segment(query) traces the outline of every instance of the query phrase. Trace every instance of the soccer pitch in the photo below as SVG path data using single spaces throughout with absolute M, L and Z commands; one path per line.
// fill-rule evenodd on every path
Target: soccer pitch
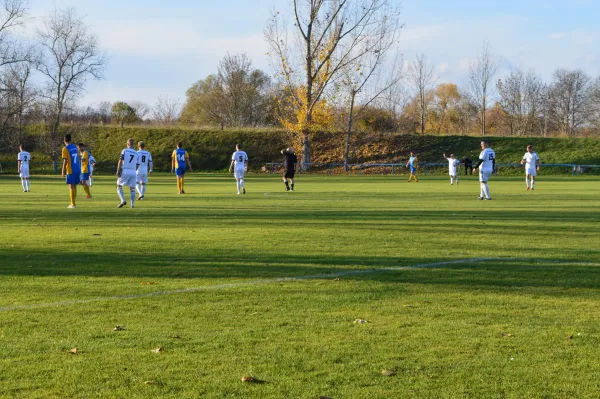
M 446 176 L 429 177 L 408 184 L 405 177 L 296 176 L 296 192 L 286 192 L 279 176 L 249 175 L 246 180 L 247 195 L 237 195 L 232 176 L 193 174 L 186 178 L 186 195 L 177 195 L 174 176 L 152 176 L 143 202 L 119 210 L 114 177 L 98 176 L 88 201 L 80 188 L 76 210 L 68 209 L 68 190 L 61 178 L 32 176 L 31 193 L 22 193 L 19 178 L 0 177 L 0 397 L 45 398 L 320 398 L 532 398 L 597 397 L 600 390 L 600 324 L 600 186 L 598 178 L 539 177 L 535 192 L 525 191 L 524 177 L 493 177 L 489 183 L 493 201 L 478 201 L 479 185 L 474 176 L 462 179 L 459 186 L 451 186 Z M 253 376 L 259 382 L 241 382 L 244 376 Z

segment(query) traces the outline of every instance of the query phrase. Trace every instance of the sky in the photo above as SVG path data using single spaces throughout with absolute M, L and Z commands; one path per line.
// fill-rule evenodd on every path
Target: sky
M 28 29 L 31 35 L 54 8 L 74 7 L 97 36 L 101 47 L 109 59 L 103 81 L 90 82 L 80 101 L 80 105 L 95 105 L 102 101 L 142 101 L 152 106 L 160 95 L 185 102 L 185 92 L 192 84 L 216 71 L 219 61 L 227 54 L 246 53 L 256 67 L 273 74 L 264 35 L 264 29 L 271 12 L 288 10 L 290 0 L 30 0 Z M 533 69 L 548 81 L 557 68 L 582 69 L 593 77 L 600 77 L 600 0 L 398 0 L 402 7 L 403 27 L 398 45 L 405 61 L 423 53 L 434 67 L 437 83 L 453 82 L 460 85 L 466 83 L 469 63 L 487 41 L 500 62 L 499 78 L 513 68 Z

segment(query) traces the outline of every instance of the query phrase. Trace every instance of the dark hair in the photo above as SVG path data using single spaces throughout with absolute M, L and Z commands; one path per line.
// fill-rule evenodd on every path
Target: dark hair
M 70 143 L 72 140 L 72 138 L 70 134 L 66 134 L 64 137 L 64 141 Z
M 21 143 L 20 145 L 19 143 L 19 147 L 23 150 L 27 149 L 26 148 L 25 144 Z
M 182 148 L 183 144 L 183 142 L 178 142 L 177 145 L 178 148 Z
M 79 143 L 78 146 L 85 147 L 85 144 L 83 143 Z

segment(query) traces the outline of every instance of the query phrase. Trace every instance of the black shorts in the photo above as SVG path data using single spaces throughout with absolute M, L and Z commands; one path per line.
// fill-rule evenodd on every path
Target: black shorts
M 284 173 L 284 178 L 289 179 L 293 179 L 295 174 L 295 170 L 285 170 Z

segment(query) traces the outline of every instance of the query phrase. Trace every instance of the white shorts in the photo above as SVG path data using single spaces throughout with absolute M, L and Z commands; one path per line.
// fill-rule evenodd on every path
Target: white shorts
M 88 166 L 89 172 L 90 177 L 93 173 L 93 166 L 91 165 Z
M 21 170 L 20 175 L 21 178 L 29 178 L 29 167 L 27 166 L 21 166 Z
M 534 176 L 534 178 L 537 174 L 537 172 L 536 168 L 526 168 L 525 171 L 526 171 L 526 175 Z
M 491 171 L 484 171 L 480 170 L 479 173 L 479 178 L 480 182 L 485 182 L 489 181 L 489 179 L 492 173 Z
M 136 182 L 139 183 L 144 183 L 144 184 L 148 183 L 148 175 L 146 174 L 137 174 L 136 177 Z
M 135 171 L 125 170 L 123 170 L 121 175 L 118 179 L 116 184 L 123 187 L 127 186 L 131 187 L 135 187 L 136 185 L 136 176 Z
M 237 179 L 242 179 L 244 178 L 245 170 L 244 168 L 236 168 L 234 171 L 234 177 Z
M 449 176 L 455 176 L 457 175 L 456 170 L 449 170 Z

